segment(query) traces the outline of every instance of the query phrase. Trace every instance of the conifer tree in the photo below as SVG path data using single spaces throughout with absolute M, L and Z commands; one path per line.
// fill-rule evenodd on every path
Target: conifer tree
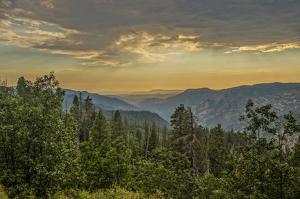
M 174 113 L 171 117 L 171 124 L 173 128 L 172 132 L 172 142 L 171 144 L 173 149 L 181 153 L 185 153 L 188 157 L 190 161 L 190 167 L 194 169 L 196 175 L 202 174 L 206 171 L 207 167 L 207 153 L 206 138 L 206 134 L 202 126 L 197 125 L 197 118 L 193 114 L 189 106 L 187 111 L 182 104 L 178 107 L 177 107 Z
M 91 139 L 94 143 L 96 148 L 97 147 L 100 147 L 102 143 L 106 140 L 110 141 L 110 130 L 108 122 L 104 114 L 103 114 L 101 109 L 99 109 L 99 111 L 93 123 L 93 125 L 90 132 Z
M 165 124 L 162 131 L 162 148 L 168 148 L 169 146 L 168 140 L 168 136 L 167 133 L 168 135 L 168 130 Z
M 137 142 L 139 145 L 139 147 L 142 147 L 142 130 L 139 126 L 136 131 L 136 133 L 135 137 L 137 141 Z
M 183 141 L 177 139 L 182 137 L 188 134 L 186 130 L 187 130 L 187 120 L 188 114 L 183 104 L 180 104 L 180 106 L 176 108 L 174 113 L 172 114 L 171 119 L 171 125 L 173 128 L 171 131 L 171 135 L 172 135 L 170 139 L 171 141 L 172 148 L 177 151 L 181 153 L 183 153 Z
M 155 121 L 153 121 L 153 122 L 150 135 L 149 139 L 149 143 L 148 150 L 150 153 L 151 154 L 153 150 L 154 150 L 158 147 L 159 143 L 159 141 L 157 133 Z
M 208 148 L 209 146 L 208 152 L 209 162 L 210 168 L 209 168 L 211 173 L 215 176 L 219 178 L 221 177 L 221 173 L 224 168 L 226 167 L 225 162 L 229 160 L 229 151 L 226 147 L 225 138 L 224 140 L 225 133 L 221 126 L 221 124 L 218 124 L 218 126 L 211 129 L 210 131 L 210 135 L 208 141 Z
M 17 89 L 17 94 L 21 97 L 26 100 L 29 100 L 32 96 L 31 97 L 32 91 L 32 85 L 31 81 L 25 79 L 23 75 L 22 77 L 19 78 L 17 84 L 16 91 Z
M 117 137 L 122 136 L 123 136 L 123 140 L 125 137 L 125 130 L 124 125 L 122 121 L 121 115 L 119 110 L 117 110 L 114 115 L 113 120 L 112 128 L 111 139 L 112 143 Z
M 80 105 L 79 100 L 77 95 L 75 94 L 74 98 L 73 99 L 73 105 L 77 106 L 79 108 Z
M 71 106 L 70 111 L 71 115 L 77 120 L 79 121 L 80 116 L 79 107 L 79 103 L 80 105 L 78 98 L 76 94 L 73 99 L 73 106 Z
M 149 145 L 150 129 L 149 124 L 145 119 L 144 126 L 144 140 L 143 144 L 144 146 L 143 148 L 145 156 L 145 160 L 147 160 L 148 150 Z

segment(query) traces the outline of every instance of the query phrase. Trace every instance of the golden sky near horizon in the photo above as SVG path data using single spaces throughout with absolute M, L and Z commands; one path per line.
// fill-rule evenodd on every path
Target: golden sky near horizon
M 0 76 L 2 80 L 7 79 L 9 85 L 15 85 L 20 75 L 32 81 L 37 77 L 53 71 L 60 83 L 61 87 L 76 90 L 86 90 L 90 92 L 113 91 L 146 91 L 154 89 L 183 89 L 208 87 L 212 89 L 219 89 L 251 84 L 278 82 L 300 82 L 300 21 L 300 2 L 295 0 L 280 1 L 276 0 L 264 0 L 260 1 L 246 0 L 219 0 L 207 1 L 185 0 L 166 0 L 162 1 L 130 0 L 117 1 L 113 0 L 62 0 L 58 1 L 50 0 L 0 0 Z

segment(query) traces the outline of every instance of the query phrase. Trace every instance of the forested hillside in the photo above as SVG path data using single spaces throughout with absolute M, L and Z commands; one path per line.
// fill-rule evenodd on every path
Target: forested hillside
M 157 126 L 161 127 L 165 126 L 169 129 L 171 128 L 170 123 L 165 120 L 158 115 L 158 114 L 147 111 L 129 111 L 119 110 L 121 114 L 122 120 L 126 121 L 140 125 L 144 124 L 146 122 L 151 123 L 154 121 L 156 122 Z M 113 116 L 115 111 L 113 110 L 102 110 L 103 114 L 110 120 L 111 120 Z
M 194 89 L 189 89 L 173 97 L 165 99 L 147 99 L 137 105 L 144 108 L 148 107 L 149 110 L 157 113 L 168 121 L 173 112 L 174 108 L 184 103 L 186 107 L 190 106 L 193 112 L 199 119 L 199 124 L 209 127 L 213 127 L 220 123 L 227 130 L 233 129 L 242 131 L 244 126 L 238 122 L 238 116 L 244 112 L 243 108 L 249 98 L 254 99 L 258 107 L 270 103 L 274 104 L 274 108 L 281 117 L 289 110 L 293 109 L 296 115 L 300 112 L 300 105 L 296 102 L 300 101 L 300 96 L 294 93 L 293 89 L 300 88 L 300 83 L 270 83 L 268 84 L 259 84 L 251 86 L 242 86 L 219 90 L 212 90 L 208 88 Z
M 105 111 L 95 109 L 92 99 L 88 96 L 82 100 L 79 96 L 74 95 L 69 111 L 62 108 L 65 92 L 61 89 L 53 73 L 38 78 L 33 82 L 20 77 L 16 89 L 0 85 L 0 197 L 5 198 L 282 198 L 300 198 L 300 138 L 292 147 L 288 141 L 300 131 L 300 126 L 292 113 L 280 108 L 280 104 L 276 104 L 275 109 L 269 104 L 258 106 L 259 98 L 244 100 L 244 111 L 238 120 L 246 125 L 242 132 L 225 131 L 221 124 L 208 128 L 202 126 L 190 107 L 181 104 L 174 109 L 170 117 L 171 129 L 155 120 L 141 124 L 136 123 L 136 112 L 123 112 L 118 110 L 107 112 L 112 116 L 107 119 Z M 277 97 L 284 95 L 297 95 L 300 89 L 294 89 L 290 92 L 280 93 Z M 276 102 L 276 95 L 272 94 L 268 102 Z M 280 118 L 275 110 L 283 111 L 284 115 Z M 272 134 L 267 140 L 262 134 Z M 292 107 L 292 101 L 283 101 Z
M 68 89 L 63 89 L 65 92 L 63 107 L 65 108 L 68 106 L 69 108 L 72 104 L 73 98 L 74 98 L 76 94 L 78 98 L 86 99 L 88 96 L 92 99 L 95 106 L 102 109 L 109 110 L 116 110 L 120 109 L 125 110 L 140 110 L 139 108 L 133 105 L 127 103 L 119 99 L 113 97 L 109 97 L 95 93 L 90 93 L 86 91 L 76 91 Z M 69 103 L 69 107 L 68 105 Z

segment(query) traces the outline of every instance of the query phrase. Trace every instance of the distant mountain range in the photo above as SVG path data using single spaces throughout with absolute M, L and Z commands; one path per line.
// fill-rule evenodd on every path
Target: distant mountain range
M 269 83 L 267 84 L 260 84 L 249 86 L 242 86 L 220 90 L 212 90 L 208 88 L 193 89 L 189 89 L 175 96 L 166 99 L 152 98 L 148 98 L 136 105 L 142 108 L 146 108 L 157 113 L 168 121 L 175 110 L 176 107 L 183 103 L 186 107 L 190 106 L 195 114 L 199 119 L 199 124 L 200 124 L 206 127 L 214 127 L 220 122 L 225 130 L 242 130 L 245 125 L 238 120 L 239 116 L 245 113 L 245 106 L 249 98 L 253 99 L 256 106 L 262 106 L 270 103 L 274 106 L 274 110 L 278 112 L 276 113 L 280 116 L 286 113 L 290 110 L 294 111 L 295 115 L 300 114 L 300 95 L 298 95 L 300 83 Z
M 135 106 L 125 102 L 122 100 L 113 97 L 103 96 L 105 95 L 100 95 L 96 93 L 90 93 L 86 91 L 81 91 L 82 96 L 82 100 L 86 99 L 89 95 L 93 100 L 93 103 L 99 108 L 107 110 L 134 110 L 136 111 L 141 110 L 141 109 Z M 76 91 L 68 89 L 63 89 L 66 91 L 64 99 L 65 99 L 63 106 L 66 107 L 66 102 L 67 100 L 68 107 L 72 106 L 73 99 L 75 95 L 76 94 L 79 98 L 79 95 L 80 91 Z
M 112 97 L 96 94 L 98 93 L 90 93 L 86 91 L 81 91 L 82 97 L 82 101 L 88 97 L 92 98 L 92 99 L 97 111 L 101 108 L 103 112 L 107 118 L 110 118 L 114 111 L 116 110 L 120 110 L 123 119 L 127 119 L 128 121 L 137 123 L 138 124 L 142 124 L 145 122 L 143 121 L 148 121 L 151 125 L 154 120 L 158 125 L 162 126 L 166 125 L 168 129 L 170 126 L 169 122 L 165 120 L 156 113 L 155 113 L 148 111 L 142 109 L 114 97 Z M 80 91 L 76 91 L 68 89 L 62 89 L 66 91 L 64 98 L 63 107 L 64 109 L 68 108 L 69 109 L 73 104 L 73 100 L 75 95 L 79 96 Z
M 239 116 L 245 114 L 245 106 L 249 98 L 252 99 L 256 106 L 262 106 L 271 103 L 273 106 L 273 110 L 277 112 L 278 116 L 282 116 L 291 110 L 297 118 L 300 118 L 300 83 L 266 83 L 264 84 L 258 84 L 250 86 L 242 86 L 219 90 L 214 90 L 207 88 L 193 89 L 189 89 L 177 94 L 175 93 L 179 91 L 155 95 L 156 94 L 146 94 L 111 96 L 106 96 L 93 93 L 83 92 L 82 93 L 84 99 L 89 95 L 93 100 L 94 104 L 99 108 L 106 110 L 110 110 L 139 111 L 145 111 L 147 112 L 134 116 L 141 119 L 141 114 L 145 118 L 153 118 L 154 116 L 146 116 L 148 112 L 156 113 L 164 119 L 164 120 L 169 121 L 171 116 L 174 112 L 176 107 L 183 103 L 186 107 L 190 106 L 195 114 L 199 119 L 199 124 L 200 124 L 206 127 L 213 127 L 220 123 L 225 130 L 242 130 L 245 125 L 238 120 Z M 70 107 L 73 99 L 75 92 L 78 96 L 80 92 L 66 89 L 66 94 L 65 98 Z M 161 120 L 155 116 L 157 121 Z M 128 102 L 134 102 L 134 105 Z
M 156 89 L 146 92 L 135 92 L 124 94 L 125 93 L 120 94 L 110 95 L 105 95 L 107 96 L 117 98 L 122 100 L 126 102 L 134 105 L 138 105 L 141 102 L 150 98 L 166 99 L 167 98 L 172 97 L 178 94 L 183 92 L 185 90 L 169 90 Z
M 253 87 L 247 88 L 239 92 L 238 89 L 234 91 L 230 90 L 220 95 L 210 98 L 209 98 L 194 106 L 192 108 L 195 114 L 199 119 L 200 122 L 203 126 L 210 127 L 216 126 L 216 124 L 221 123 L 224 129 L 229 130 L 242 130 L 247 125 L 239 121 L 239 115 L 245 115 L 245 106 L 247 103 L 248 99 L 252 99 L 254 103 L 255 107 L 260 107 L 268 104 L 272 104 L 272 110 L 276 112 L 278 116 L 282 116 L 290 111 L 292 111 L 297 118 L 300 114 L 300 84 L 299 87 L 294 87 L 298 85 L 289 85 L 291 89 L 283 90 L 286 85 L 276 84 L 272 85 L 254 85 L 255 90 Z

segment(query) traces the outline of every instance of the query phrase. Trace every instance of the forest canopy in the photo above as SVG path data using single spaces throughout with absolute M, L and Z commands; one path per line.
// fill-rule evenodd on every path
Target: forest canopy
M 4 86 L 0 86 L 0 196 L 11 198 L 113 198 L 119 197 L 126 198 L 300 198 L 300 140 L 296 142 L 295 146 L 289 147 L 288 138 L 300 131 L 300 127 L 291 112 L 280 119 L 273 110 L 271 104 L 255 108 L 252 99 L 245 106 L 245 115 L 240 117 L 240 121 L 245 121 L 248 125 L 243 132 L 224 131 L 221 124 L 209 129 L 198 124 L 198 120 L 193 113 L 191 107 L 186 107 L 182 104 L 175 109 L 171 117 L 171 129 L 160 125 L 155 120 L 151 123 L 145 121 L 142 125 L 130 122 L 126 118 L 122 118 L 121 111 L 112 112 L 112 117 L 108 120 L 101 109 L 96 112 L 92 98 L 88 97 L 84 99 L 79 95 L 74 97 L 72 106 L 69 112 L 62 109 L 64 93 L 55 77 L 53 71 L 49 75 L 38 77 L 34 83 L 20 76 L 16 90 Z M 262 137 L 263 132 L 272 135 L 269 139 Z

